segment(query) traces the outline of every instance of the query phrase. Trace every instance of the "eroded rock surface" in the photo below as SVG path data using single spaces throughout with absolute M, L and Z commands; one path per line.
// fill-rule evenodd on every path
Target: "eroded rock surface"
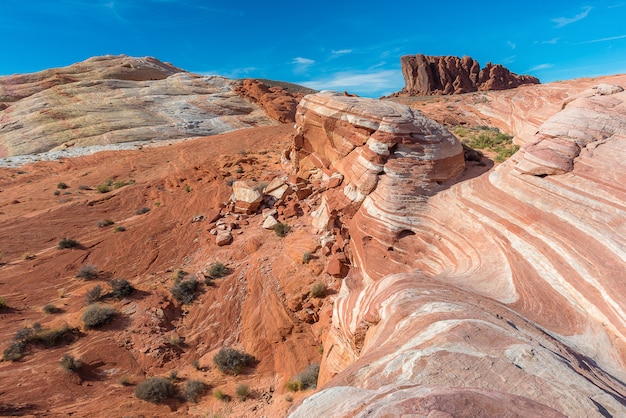
M 461 58 L 452 56 L 426 56 L 422 54 L 401 56 L 401 62 L 402 70 L 405 81 L 405 86 L 399 94 L 404 95 L 458 94 L 472 92 L 480 90 L 502 90 L 511 89 L 526 84 L 538 84 L 539 80 L 535 77 L 526 75 L 518 75 L 499 64 L 488 63 L 481 69 L 479 63 L 470 57 L 465 56 Z
M 204 77 L 192 74 L 152 58 L 136 58 L 124 56 L 106 56 L 93 58 L 70 66 L 31 74 L 0 77 L 0 110 L 0 142 L 0 157 L 38 153 L 75 146 L 87 146 L 139 141 L 162 141 L 218 134 L 242 128 L 277 124 L 259 105 L 241 97 L 232 90 L 239 84 L 219 76 Z M 276 93 L 273 102 L 281 100 Z

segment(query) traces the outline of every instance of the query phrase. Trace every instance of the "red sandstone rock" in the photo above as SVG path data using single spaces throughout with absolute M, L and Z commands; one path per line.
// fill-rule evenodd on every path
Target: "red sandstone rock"
M 348 273 L 350 269 L 348 262 L 344 253 L 336 253 L 331 256 L 327 265 L 326 272 L 330 275 L 336 277 L 341 278 L 345 277 Z
M 292 94 L 280 87 L 276 86 L 270 88 L 260 81 L 252 79 L 245 79 L 242 85 L 234 90 L 240 95 L 260 104 L 271 118 L 283 123 L 290 123 L 294 121 L 296 107 L 303 94 Z

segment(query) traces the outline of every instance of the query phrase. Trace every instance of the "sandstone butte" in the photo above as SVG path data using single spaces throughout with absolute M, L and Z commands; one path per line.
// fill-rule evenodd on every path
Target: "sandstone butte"
M 108 152 L 0 169 L 0 252 L 0 293 L 7 305 L 0 313 L 3 350 L 19 329 L 39 323 L 44 329 L 67 326 L 79 328 L 64 344 L 50 348 L 32 346 L 21 360 L 0 363 L 0 412 L 5 415 L 96 416 L 291 416 L 296 417 L 473 416 L 626 416 L 626 323 L 623 280 L 626 252 L 625 123 L 626 75 L 460 95 L 452 110 L 444 99 L 377 101 L 324 92 L 304 97 L 295 111 L 296 126 L 274 123 L 160 147 Z M 445 128 L 425 115 L 436 119 L 498 126 L 515 137 L 523 149 L 496 168 L 464 162 L 461 144 Z M 169 376 L 175 370 L 181 389 L 185 380 L 200 379 L 232 396 L 242 382 L 252 389 L 251 399 L 224 403 L 206 393 L 195 404 L 172 398 L 160 406 L 139 400 L 123 382 L 135 384 L 150 376 Z M 104 300 L 119 311 L 115 321 L 101 329 L 85 330 L 80 320 L 88 290 L 113 278 L 127 278 L 138 290 L 128 298 Z M 182 306 L 168 292 L 179 268 L 202 281 L 210 264 L 223 261 L 231 274 L 201 286 L 193 303 Z M 212 363 L 213 355 L 224 345 L 250 352 L 257 362 L 238 376 L 222 375 Z M 269 103 L 292 112 L 277 92 L 251 81 L 237 84 L 249 90 L 237 98 L 264 118 Z M 317 390 L 287 393 L 284 384 L 311 363 L 321 363 Z M 78 373 L 63 372 L 57 364 L 67 352 L 86 363 Z M 292 227 L 283 239 L 262 227 L 271 217 Z M 74 277 L 84 263 L 97 265 L 101 275 L 91 282 Z M 82 245 L 71 250 L 55 248 L 62 236 L 76 238 Z M 102 194 L 94 189 L 108 178 L 126 185 Z M 310 288 L 319 281 L 328 286 L 325 298 L 312 298 Z M 232 243 L 218 247 L 215 234 L 230 232 Z M 42 312 L 46 303 L 61 308 L 56 314 Z M 98 227 L 102 219 L 114 219 L 115 225 Z M 175 71 L 162 80 L 181 76 Z

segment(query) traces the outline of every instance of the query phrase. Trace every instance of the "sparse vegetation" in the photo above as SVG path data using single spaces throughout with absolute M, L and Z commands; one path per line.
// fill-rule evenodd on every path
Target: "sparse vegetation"
M 293 392 L 301 390 L 312 389 L 316 388 L 319 372 L 319 364 L 311 364 L 304 370 L 295 377 L 291 379 L 286 383 L 285 388 L 289 391 Z
M 139 215 L 144 214 L 150 211 L 150 208 L 146 207 L 144 207 L 137 209 L 135 212 L 135 214 Z
M 213 393 L 215 398 L 222 401 L 223 402 L 227 402 L 230 400 L 230 396 L 225 393 L 220 389 L 216 389 Z
M 5 298 L 1 297 L 0 298 L 0 311 L 7 307 Z
M 17 341 L 10 344 L 3 352 L 3 361 L 15 361 L 23 357 L 27 344 L 26 342 L 22 341 Z
M 274 225 L 273 229 L 276 235 L 280 237 L 285 237 L 291 228 L 286 224 L 280 222 L 275 225 Z
M 250 387 L 246 384 L 241 383 L 243 384 L 238 385 L 236 389 L 236 394 L 240 401 L 245 401 L 250 396 L 251 390 L 250 392 Z
M 90 264 L 86 264 L 79 268 L 78 272 L 76 273 L 76 277 L 88 280 L 96 279 L 98 277 L 99 271 L 98 267 L 95 265 Z
M 305 252 L 307 253 L 302 254 L 302 264 L 309 264 L 309 260 L 310 262 L 312 257 L 313 259 L 313 253 L 312 255 L 310 251 Z
M 114 224 L 115 223 L 113 220 L 109 219 L 103 219 L 105 220 L 100 220 L 97 225 L 101 228 L 109 226 Z
M 79 241 L 70 238 L 64 237 L 58 242 L 57 247 L 58 249 L 62 249 L 73 248 L 80 246 L 80 245 Z
M 214 279 L 221 278 L 229 274 L 230 273 L 229 269 L 222 263 L 220 262 L 216 262 L 211 264 L 209 268 L 208 273 L 209 278 Z
M 156 377 L 149 378 L 139 383 L 135 389 L 135 396 L 140 399 L 154 403 L 162 403 L 173 394 L 174 388 L 172 384 L 168 379 Z
M 455 135 L 460 138 L 464 144 L 472 148 L 484 150 L 496 153 L 494 161 L 499 162 L 503 162 L 515 153 L 519 149 L 518 145 L 513 144 L 513 137 L 503 133 L 497 128 L 493 128 L 485 126 L 480 126 L 476 128 L 457 127 L 454 131 Z
M 193 360 L 192 365 L 196 370 L 200 370 L 200 364 L 198 359 L 194 359 L 196 360 Z
M 176 282 L 176 280 L 184 280 L 188 275 L 188 273 L 182 269 L 178 269 L 173 275 L 173 278 Z
M 184 393 L 185 397 L 188 401 L 193 403 L 197 402 L 197 398 L 203 393 L 206 388 L 206 384 L 200 380 L 189 380 L 185 382 Z
M 60 365 L 63 370 L 70 372 L 77 372 L 83 365 L 82 361 L 75 359 L 72 355 L 66 354 L 65 354 L 60 361 Z
M 61 311 L 61 309 L 52 304 L 47 304 L 42 308 L 45 313 L 49 314 L 53 314 L 60 313 Z
M 191 193 L 192 189 L 188 184 L 185 184 L 184 188 L 185 192 L 189 193 L 190 191 Z
M 96 285 L 87 292 L 86 297 L 87 303 L 90 304 L 98 301 L 102 299 L 102 288 L 100 285 Z
M 117 181 L 112 184 L 113 188 L 116 189 L 129 185 L 134 184 L 135 182 L 134 180 L 130 180 L 128 181 Z
M 224 373 L 237 375 L 242 371 L 244 367 L 251 365 L 254 360 L 253 356 L 247 353 L 231 348 L 222 348 L 214 357 L 214 361 L 219 370 Z
M 198 283 L 194 278 L 189 280 L 176 280 L 170 291 L 172 295 L 179 303 L 184 304 L 188 304 L 192 302 L 195 298 L 195 294 L 198 284 Z
M 57 184 L 57 188 L 60 189 L 66 189 L 70 187 L 66 184 L 67 183 L 62 182 L 60 182 Z
M 40 324 L 36 323 L 31 327 L 23 328 L 17 331 L 13 338 L 13 342 L 3 351 L 3 359 L 7 361 L 14 361 L 20 358 L 25 354 L 27 347 L 31 344 L 39 344 L 48 347 L 54 346 L 66 340 L 70 335 L 74 334 L 77 330 L 68 326 L 60 328 L 46 329 L 42 328 Z
M 86 329 L 96 328 L 112 321 L 116 314 L 115 308 L 108 306 L 103 306 L 92 304 L 86 310 L 82 316 L 82 320 Z
M 101 184 L 101 185 L 96 186 L 96 191 L 98 191 L 100 193 L 107 193 L 111 191 L 111 187 L 109 185 L 105 184 Z
M 128 375 L 123 375 L 119 377 L 118 382 L 123 386 L 129 386 L 132 384 L 130 379 Z
M 112 279 L 109 283 L 112 289 L 110 295 L 116 298 L 122 298 L 131 295 L 135 289 L 127 280 L 123 279 Z
M 122 232 L 126 231 L 126 228 L 125 227 L 120 225 L 120 226 L 115 227 L 114 231 L 117 232 Z
M 316 283 L 312 285 L 310 292 L 310 296 L 314 298 L 322 298 L 326 296 L 327 288 L 326 284 L 322 282 L 316 282 Z
M 59 196 L 61 194 L 60 190 L 55 190 L 53 194 L 55 195 L 53 196 Z

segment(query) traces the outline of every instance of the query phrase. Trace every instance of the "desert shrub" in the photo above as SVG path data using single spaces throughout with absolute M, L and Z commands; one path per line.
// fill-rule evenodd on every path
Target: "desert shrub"
M 172 295 L 179 303 L 184 304 L 188 304 L 193 302 L 198 283 L 194 278 L 189 280 L 176 280 L 174 284 L 170 290 Z
M 90 186 L 86 185 L 79 185 L 78 188 L 80 190 L 92 190 Z
M 327 288 L 326 284 L 322 282 L 316 282 L 316 283 L 312 285 L 310 292 L 310 296 L 314 298 L 322 298 L 326 296 Z
M 276 235 L 280 237 L 285 237 L 291 228 L 286 224 L 280 222 L 275 225 L 274 225 L 273 229 Z
M 96 191 L 98 191 L 100 193 L 107 193 L 111 191 L 111 187 L 109 185 L 105 184 L 101 184 L 101 185 L 96 186 Z
M 63 342 L 69 336 L 75 333 L 77 329 L 65 326 L 60 328 L 44 329 L 34 329 L 34 333 L 32 335 L 29 339 L 29 342 L 42 344 L 47 347 L 52 347 L 57 345 Z
M 174 280 L 181 280 L 185 279 L 188 275 L 189 274 L 185 271 L 181 269 L 179 269 L 172 276 Z
M 17 341 L 10 344 L 3 352 L 3 360 L 8 361 L 14 361 L 20 359 L 24 354 L 27 344 L 23 341 Z
M 292 379 L 291 379 L 286 383 L 285 388 L 289 391 L 296 391 L 316 388 L 319 372 L 319 364 L 311 364 L 304 370 Z
M 109 282 L 112 289 L 110 295 L 116 298 L 120 298 L 128 296 L 135 290 L 133 286 L 127 280 L 123 279 L 114 279 Z
M 168 379 L 173 382 L 177 381 L 178 379 L 178 371 L 174 370 L 171 370 Z
M 79 246 L 81 244 L 76 240 L 64 237 L 58 242 L 57 247 L 59 249 L 74 248 Z
M 220 389 L 216 389 L 213 393 L 213 394 L 215 398 L 224 402 L 228 402 L 230 400 L 230 396 L 225 393 Z
M 116 314 L 115 308 L 108 306 L 102 306 L 93 304 L 89 306 L 86 310 L 82 316 L 82 320 L 86 329 L 95 328 L 105 324 L 112 321 L 112 320 Z
M 112 184 L 113 188 L 117 189 L 128 185 L 130 184 L 134 184 L 134 180 L 129 180 L 131 181 L 117 181 Z
M 135 396 L 140 399 L 154 403 L 162 403 L 173 394 L 174 390 L 172 383 L 167 379 L 163 378 L 153 377 L 154 378 L 149 378 L 139 383 L 135 389 Z
M 118 382 L 123 386 L 130 386 L 132 383 L 128 375 L 123 375 L 119 377 Z
M 184 391 L 184 395 L 186 399 L 190 402 L 197 402 L 197 398 L 203 393 L 206 387 L 205 382 L 198 380 L 189 380 L 185 382 Z
M 188 193 L 192 191 L 192 188 L 187 184 L 185 184 L 184 190 Z
M 100 220 L 97 225 L 102 228 L 102 227 L 106 227 L 114 224 L 114 221 L 110 219 L 103 219 L 105 220 Z
M 211 279 L 215 279 L 223 277 L 229 274 L 230 272 L 228 268 L 222 263 L 220 262 L 216 262 L 212 264 L 211 264 L 208 271 L 208 274 Z
M 2 310 L 7 307 L 5 298 L 1 297 L 0 298 L 0 310 Z
M 96 285 L 87 292 L 86 296 L 86 300 L 88 304 L 90 304 L 98 301 L 103 298 L 102 292 L 102 288 L 100 285 Z
M 222 348 L 214 357 L 214 362 L 221 372 L 229 374 L 239 374 L 244 367 L 251 365 L 254 360 L 253 356 L 247 353 L 231 348 Z
M 27 327 L 25 328 L 19 329 L 15 334 L 13 338 L 14 341 L 21 342 L 29 342 L 34 333 L 34 329 Z
M 244 401 L 250 396 L 251 390 L 250 392 L 250 387 L 246 384 L 241 384 L 237 386 L 236 390 L 236 394 L 238 398 L 242 401 Z
M 194 359 L 196 360 L 193 360 L 192 365 L 196 370 L 200 370 L 200 363 L 198 359 Z
M 76 272 L 76 277 L 88 280 L 94 279 L 98 277 L 98 275 L 99 271 L 97 266 L 95 265 L 90 264 L 86 264 L 79 268 L 79 269 L 77 273 Z
M 55 314 L 60 312 L 61 310 L 61 309 L 52 304 L 47 304 L 42 308 L 43 312 L 44 312 L 48 314 Z
M 143 207 L 138 209 L 134 212 L 138 215 L 144 214 L 150 211 L 150 208 L 146 207 Z
M 83 365 L 82 361 L 75 359 L 72 355 L 66 354 L 65 354 L 60 361 L 60 364 L 61 368 L 65 370 L 65 371 L 74 372 L 78 371 Z
M 498 128 L 492 128 L 485 126 L 481 126 L 469 130 L 464 128 L 455 130 L 456 134 L 461 137 L 464 144 L 472 148 L 487 150 L 496 153 L 493 161 L 501 162 L 507 159 L 515 153 L 519 149 L 519 145 L 513 144 L 513 137 L 504 133 L 500 132 Z
M 304 264 L 308 264 L 312 258 L 312 253 L 310 252 L 305 252 L 303 255 L 302 259 L 302 263 Z
M 55 196 L 59 196 L 61 194 L 60 190 L 55 190 L 53 194 Z
M 122 226 L 118 226 L 115 228 L 115 232 L 122 232 L 126 231 L 126 227 Z
M 57 184 L 57 188 L 60 189 L 66 189 L 70 187 L 66 184 L 67 183 L 62 182 L 60 182 Z

